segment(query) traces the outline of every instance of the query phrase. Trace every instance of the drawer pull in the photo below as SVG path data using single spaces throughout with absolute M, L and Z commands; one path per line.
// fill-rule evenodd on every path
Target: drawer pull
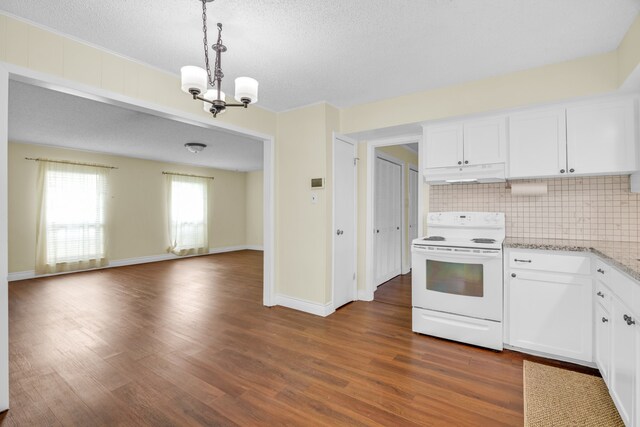
M 515 273 L 512 273 L 511 276 L 512 278 L 516 278 L 517 277 Z
M 626 314 L 623 317 L 624 320 L 626 321 L 627 325 L 634 325 L 636 323 L 631 316 L 630 316 Z
M 608 319 L 604 317 L 602 317 L 601 321 L 604 323 L 608 322 Z
M 525 260 L 517 259 L 517 258 L 513 260 L 516 262 L 530 263 L 533 261 L 529 260 Z
M 599 268 L 597 270 L 598 273 L 604 274 L 605 272 L 603 269 Z
M 602 298 L 604 298 L 604 294 L 600 291 L 598 291 L 597 293 L 597 297 L 598 296 Z

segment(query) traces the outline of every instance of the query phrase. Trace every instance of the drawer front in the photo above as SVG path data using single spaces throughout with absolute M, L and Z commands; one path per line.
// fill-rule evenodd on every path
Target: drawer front
M 509 259 L 508 261 L 510 268 L 533 270 L 573 274 L 590 275 L 591 271 L 590 257 L 582 255 L 567 255 L 544 251 L 545 252 L 530 251 L 510 250 L 508 253 Z
M 631 279 L 613 267 L 599 259 L 597 259 L 594 266 L 595 270 L 594 276 L 597 281 L 601 282 L 609 288 L 621 301 L 625 301 L 630 305 L 639 298 L 638 294 L 640 293 L 640 285 L 636 283 Z M 634 304 L 634 310 L 635 314 L 639 314 L 640 308 Z
M 596 276 L 595 285 L 595 289 L 594 300 L 602 305 L 606 310 L 610 310 L 611 299 L 612 295 L 612 291 Z

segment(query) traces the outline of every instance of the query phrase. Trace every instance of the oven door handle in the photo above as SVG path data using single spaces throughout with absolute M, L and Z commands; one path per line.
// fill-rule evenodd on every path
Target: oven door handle
M 482 260 L 499 258 L 503 257 L 501 251 L 489 252 L 482 253 L 466 252 L 461 251 L 455 252 L 452 248 L 452 251 L 435 251 L 414 247 L 413 251 L 422 255 L 428 260 L 448 262 L 453 262 L 462 263 L 466 260 Z

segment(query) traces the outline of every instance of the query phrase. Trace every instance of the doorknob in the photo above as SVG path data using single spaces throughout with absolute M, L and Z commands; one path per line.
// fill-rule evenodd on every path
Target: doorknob
M 345 232 L 342 230 L 338 229 L 336 234 L 339 235 L 341 235 Z

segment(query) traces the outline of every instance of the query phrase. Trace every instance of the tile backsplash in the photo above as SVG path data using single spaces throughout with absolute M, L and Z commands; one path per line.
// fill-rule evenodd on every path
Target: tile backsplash
M 638 209 L 640 205 L 640 194 L 629 192 L 629 176 L 607 176 L 521 181 L 516 182 L 543 182 L 548 184 L 548 194 L 541 196 L 512 196 L 505 184 L 463 184 L 431 186 L 429 192 L 429 211 L 475 211 L 504 212 L 506 217 L 506 233 L 508 237 L 531 238 L 547 238 L 593 240 L 627 241 L 638 242 L 640 217 Z

